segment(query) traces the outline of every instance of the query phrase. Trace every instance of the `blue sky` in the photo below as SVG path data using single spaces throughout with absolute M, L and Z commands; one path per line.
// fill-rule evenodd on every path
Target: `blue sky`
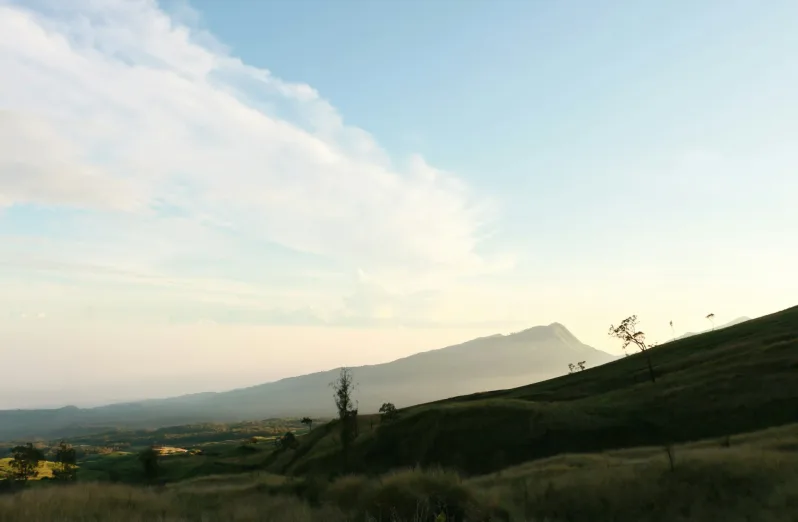
M 706 328 L 705 314 L 715 313 L 718 322 L 768 313 L 796 304 L 798 245 L 792 238 L 798 225 L 798 34 L 794 29 L 798 6 L 794 1 L 615 2 L 459 1 L 149 1 L 57 2 L 0 0 L 0 310 L 0 348 L 10 360 L 41 359 L 47 386 L 27 390 L 23 377 L 0 383 L 0 394 L 2 407 L 96 402 L 243 386 L 301 372 L 382 361 L 488 334 L 561 321 L 588 345 L 617 352 L 606 332 L 608 325 L 636 312 L 651 339 L 663 341 L 676 333 Z M 77 368 L 65 374 L 55 361 Z

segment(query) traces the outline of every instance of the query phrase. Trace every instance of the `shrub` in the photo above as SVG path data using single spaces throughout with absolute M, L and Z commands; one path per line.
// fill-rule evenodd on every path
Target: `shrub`
M 491 514 L 495 515 L 497 510 L 490 508 L 469 485 L 463 482 L 459 475 L 454 472 L 406 470 L 384 476 L 378 481 L 356 476 L 341 477 L 328 488 L 325 497 L 329 502 L 333 503 L 355 519 L 360 520 L 370 517 L 377 520 L 396 520 L 420 522 L 435 522 L 442 513 L 449 522 L 492 520 Z

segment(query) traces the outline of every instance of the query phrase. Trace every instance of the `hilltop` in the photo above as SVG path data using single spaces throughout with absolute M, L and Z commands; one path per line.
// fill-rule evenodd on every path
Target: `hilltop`
M 568 364 L 584 361 L 589 368 L 612 361 L 617 357 L 583 344 L 561 324 L 554 323 L 507 335 L 498 334 L 435 350 L 420 353 L 388 363 L 353 368 L 362 393 L 358 395 L 360 412 L 376 412 L 381 404 L 388 401 L 402 407 L 490 389 L 509 388 L 551 378 L 568 372 Z M 206 393 L 89 408 L 69 407 L 45 410 L 0 410 L 0 440 L 20 438 L 73 436 L 110 428 L 150 428 L 208 422 L 234 422 L 257 419 L 300 416 L 329 417 L 335 413 L 328 385 L 337 377 L 338 369 L 290 378 L 256 386 L 219 393 Z
M 798 421 L 798 306 L 774 314 L 658 346 L 650 351 L 657 379 L 655 385 L 649 381 L 644 355 L 636 354 L 584 371 L 513 389 L 466 395 L 402 410 L 398 420 L 383 424 L 374 416 L 360 419 L 360 434 L 352 449 L 350 467 L 357 472 L 378 473 L 405 466 L 444 465 L 471 474 L 487 473 L 533 459 L 574 452 L 588 452 L 647 445 L 665 445 L 756 430 Z M 271 469 L 281 473 L 299 474 L 334 473 L 342 462 L 334 423 L 312 432 L 290 458 L 276 459 Z
M 739 324 L 751 320 L 750 318 L 746 317 L 740 317 L 727 323 L 709 329 L 703 330 L 699 332 L 687 332 L 676 338 L 677 339 L 681 339 L 692 336 L 697 335 L 715 330 L 718 330 Z

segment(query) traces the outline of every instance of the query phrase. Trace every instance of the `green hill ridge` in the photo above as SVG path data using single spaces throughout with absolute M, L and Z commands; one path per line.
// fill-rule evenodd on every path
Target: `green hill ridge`
M 402 467 L 439 465 L 455 468 L 467 474 L 488 473 L 527 461 L 564 453 L 595 452 L 628 447 L 671 444 L 735 434 L 798 422 L 798 306 L 787 310 L 703 334 L 687 337 L 656 347 L 650 352 L 658 381 L 653 385 L 649 379 L 644 355 L 637 354 L 580 372 L 517 388 L 467 395 L 403 409 L 398 420 L 382 424 L 377 416 L 360 416 L 360 433 L 351 452 L 349 467 L 352 472 L 379 473 Z M 308 436 L 291 456 L 283 456 L 271 463 L 271 471 L 292 474 L 334 473 L 342 464 L 335 422 Z M 361 396 L 369 394 L 368 388 L 360 388 Z

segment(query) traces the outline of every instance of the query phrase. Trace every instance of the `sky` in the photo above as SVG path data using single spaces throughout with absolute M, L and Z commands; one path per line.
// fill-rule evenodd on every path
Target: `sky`
M 617 354 L 620 347 L 607 334 L 608 326 L 636 313 L 650 341 L 708 328 L 707 313 L 719 324 L 744 316 L 757 317 L 798 304 L 798 61 L 798 3 L 791 0 L 622 1 L 450 0 L 338 0 L 193 0 L 105 0 L 33 1 L 0 0 L 0 352 L 5 370 L 0 385 L 0 408 L 86 405 L 240 387 L 339 366 L 377 363 L 483 336 L 560 321 L 588 345 Z

